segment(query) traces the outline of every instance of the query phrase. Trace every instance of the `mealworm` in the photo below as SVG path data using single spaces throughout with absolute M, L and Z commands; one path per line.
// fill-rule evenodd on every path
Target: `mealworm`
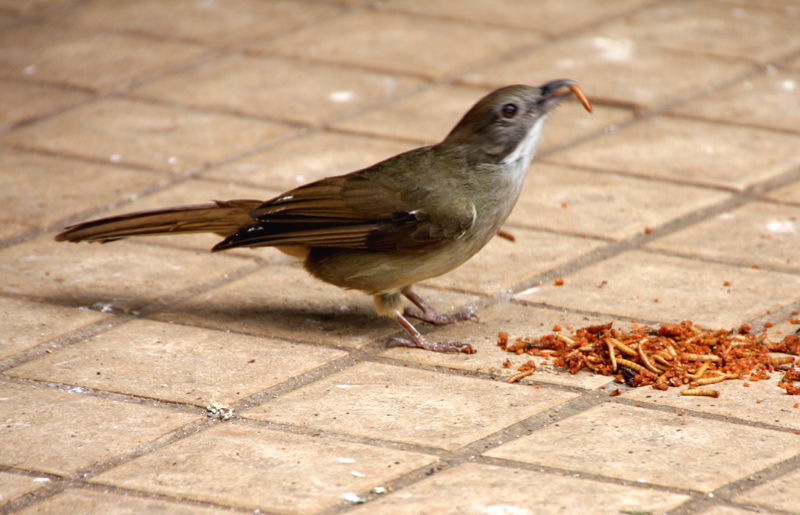
M 720 396 L 720 392 L 716 390 L 699 388 L 692 388 L 685 390 L 681 391 L 680 394 L 686 396 L 705 396 L 717 398 Z

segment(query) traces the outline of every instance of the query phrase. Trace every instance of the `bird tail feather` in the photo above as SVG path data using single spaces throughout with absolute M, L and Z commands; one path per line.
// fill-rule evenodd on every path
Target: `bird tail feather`
M 214 233 L 224 237 L 232 236 L 243 226 L 253 222 L 250 213 L 264 203 L 258 200 L 231 200 L 202 204 L 131 213 L 86 222 L 68 227 L 56 236 L 54 240 L 76 242 L 84 241 L 105 243 L 134 236 L 157 235 L 169 235 L 179 233 Z

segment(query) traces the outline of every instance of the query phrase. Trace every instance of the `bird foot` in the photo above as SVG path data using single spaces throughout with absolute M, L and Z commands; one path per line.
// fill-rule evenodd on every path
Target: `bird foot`
M 398 338 L 392 338 L 392 342 L 399 346 L 404 347 L 419 348 L 435 352 L 447 352 L 452 351 L 461 352 L 472 355 L 475 351 L 470 344 L 464 342 L 452 341 L 430 342 L 421 335 L 412 339 Z
M 451 315 L 442 315 L 432 309 L 419 310 L 414 308 L 407 307 L 404 309 L 403 316 L 410 317 L 436 325 L 447 325 L 455 323 L 459 321 L 467 321 L 473 319 L 477 322 L 479 321 L 476 314 L 469 312 L 458 312 Z

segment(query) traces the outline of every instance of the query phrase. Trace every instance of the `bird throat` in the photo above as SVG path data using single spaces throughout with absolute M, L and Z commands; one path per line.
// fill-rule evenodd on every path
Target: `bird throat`
M 502 160 L 502 164 L 507 166 L 516 172 L 524 174 L 531 162 L 535 154 L 537 148 L 541 140 L 543 130 L 548 114 L 544 114 L 537 118 L 525 136 L 518 144 L 515 149 Z

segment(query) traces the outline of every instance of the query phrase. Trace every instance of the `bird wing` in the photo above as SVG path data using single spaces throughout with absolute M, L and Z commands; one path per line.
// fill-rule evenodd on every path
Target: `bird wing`
M 452 190 L 442 192 L 443 188 L 434 189 L 428 184 L 415 184 L 422 181 L 405 181 L 416 185 L 398 187 L 396 177 L 389 180 L 381 180 L 386 174 L 361 172 L 328 178 L 297 188 L 266 202 L 251 212 L 254 222 L 241 228 L 237 233 L 227 238 L 214 247 L 215 251 L 236 247 L 299 245 L 310 247 L 328 247 L 411 253 L 425 251 L 462 236 L 475 222 L 476 213 L 473 203 Z

